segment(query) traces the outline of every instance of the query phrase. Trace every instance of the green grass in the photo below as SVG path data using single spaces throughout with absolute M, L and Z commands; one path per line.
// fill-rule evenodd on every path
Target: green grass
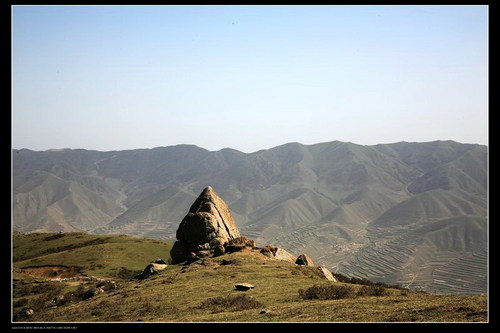
M 148 239 L 143 239 L 122 235 L 92 235 L 81 233 L 51 234 L 47 233 L 39 233 L 25 234 L 15 233 L 13 239 L 13 254 L 14 268 L 18 268 L 30 266 L 56 265 L 75 266 L 82 267 L 82 273 L 92 276 L 119 278 L 123 267 L 133 272 L 142 271 L 147 264 L 158 258 L 169 259 L 169 253 L 172 244 L 164 241 Z
M 363 285 L 328 281 L 322 278 L 313 268 L 267 258 L 256 251 L 243 251 L 198 261 L 188 266 L 170 265 L 163 271 L 144 280 L 133 282 L 122 282 L 117 290 L 106 292 L 80 302 L 70 302 L 56 308 L 38 310 L 28 321 L 87 322 L 151 322 L 360 322 L 406 322 L 417 321 L 436 322 L 487 321 L 487 296 L 449 295 L 435 295 L 391 288 L 381 290 Z M 339 299 L 303 299 L 299 291 L 314 287 L 321 289 L 353 288 L 348 298 Z M 252 284 L 256 287 L 245 292 L 235 290 L 235 284 L 244 282 Z M 12 301 L 17 302 L 23 298 L 42 297 L 38 294 L 18 296 Z M 111 264 L 117 268 L 124 264 L 122 255 L 116 255 L 119 264 Z M 75 291 L 76 286 L 66 286 L 59 293 L 67 293 L 69 288 Z M 147 246 L 157 246 L 163 251 L 165 245 L 153 244 Z M 156 258 L 147 256 L 146 261 Z M 96 285 L 90 284 L 85 287 L 90 288 Z M 123 241 L 109 244 L 123 244 Z M 84 259 L 82 252 L 78 258 Z

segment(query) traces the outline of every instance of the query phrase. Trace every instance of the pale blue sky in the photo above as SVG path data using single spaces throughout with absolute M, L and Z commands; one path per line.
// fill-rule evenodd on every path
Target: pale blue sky
M 43 150 L 69 147 L 102 150 L 119 150 L 185 144 L 194 144 L 213 151 L 228 147 L 251 153 L 289 142 L 308 144 L 337 140 L 369 145 L 402 141 L 454 140 L 465 143 L 487 144 L 488 118 L 488 6 L 13 6 L 13 84 L 12 133 L 13 147 Z

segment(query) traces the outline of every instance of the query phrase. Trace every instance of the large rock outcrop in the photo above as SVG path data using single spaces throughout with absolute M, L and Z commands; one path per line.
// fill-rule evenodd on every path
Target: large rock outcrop
M 174 244 L 170 252 L 173 264 L 180 263 L 203 253 L 224 247 L 230 241 L 241 236 L 226 204 L 217 194 L 211 186 L 205 188 L 190 208 L 188 213 L 184 218 L 177 229 L 176 236 L 177 240 Z

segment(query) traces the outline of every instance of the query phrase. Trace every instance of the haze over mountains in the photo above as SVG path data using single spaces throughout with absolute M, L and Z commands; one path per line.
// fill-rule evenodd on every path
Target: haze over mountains
M 212 152 L 190 144 L 150 149 L 102 152 L 77 149 L 38 152 L 25 149 L 13 150 L 13 221 L 15 230 L 26 232 L 84 231 L 94 233 L 121 233 L 152 238 L 174 240 L 177 227 L 203 188 L 211 185 L 228 205 L 241 233 L 257 241 L 258 245 L 273 243 L 295 254 L 307 253 L 319 264 L 324 265 L 339 273 L 392 283 L 398 283 L 435 292 L 485 293 L 487 289 L 487 147 L 450 141 L 383 144 L 371 146 L 335 141 L 311 145 L 292 143 L 249 154 L 229 149 Z

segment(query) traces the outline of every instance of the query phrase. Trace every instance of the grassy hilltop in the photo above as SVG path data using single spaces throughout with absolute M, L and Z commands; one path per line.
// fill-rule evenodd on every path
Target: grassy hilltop
M 314 268 L 268 258 L 253 249 L 200 260 L 188 266 L 170 265 L 164 270 L 141 281 L 129 281 L 132 276 L 140 272 L 148 263 L 160 257 L 167 261 L 171 244 L 167 242 L 114 235 L 88 235 L 81 233 L 59 234 L 26 234 L 14 233 L 14 269 L 13 308 L 14 314 L 27 307 L 34 309 L 34 314 L 19 321 L 50 322 L 239 322 L 406 322 L 414 321 L 441 322 L 487 321 L 487 297 L 483 295 L 436 295 L 393 288 L 327 281 Z M 112 289 L 107 281 L 85 281 L 55 282 L 49 280 L 83 274 L 115 281 Z M 235 290 L 236 283 L 251 283 L 254 288 L 244 292 Z M 89 291 L 99 286 L 104 292 L 89 297 Z

